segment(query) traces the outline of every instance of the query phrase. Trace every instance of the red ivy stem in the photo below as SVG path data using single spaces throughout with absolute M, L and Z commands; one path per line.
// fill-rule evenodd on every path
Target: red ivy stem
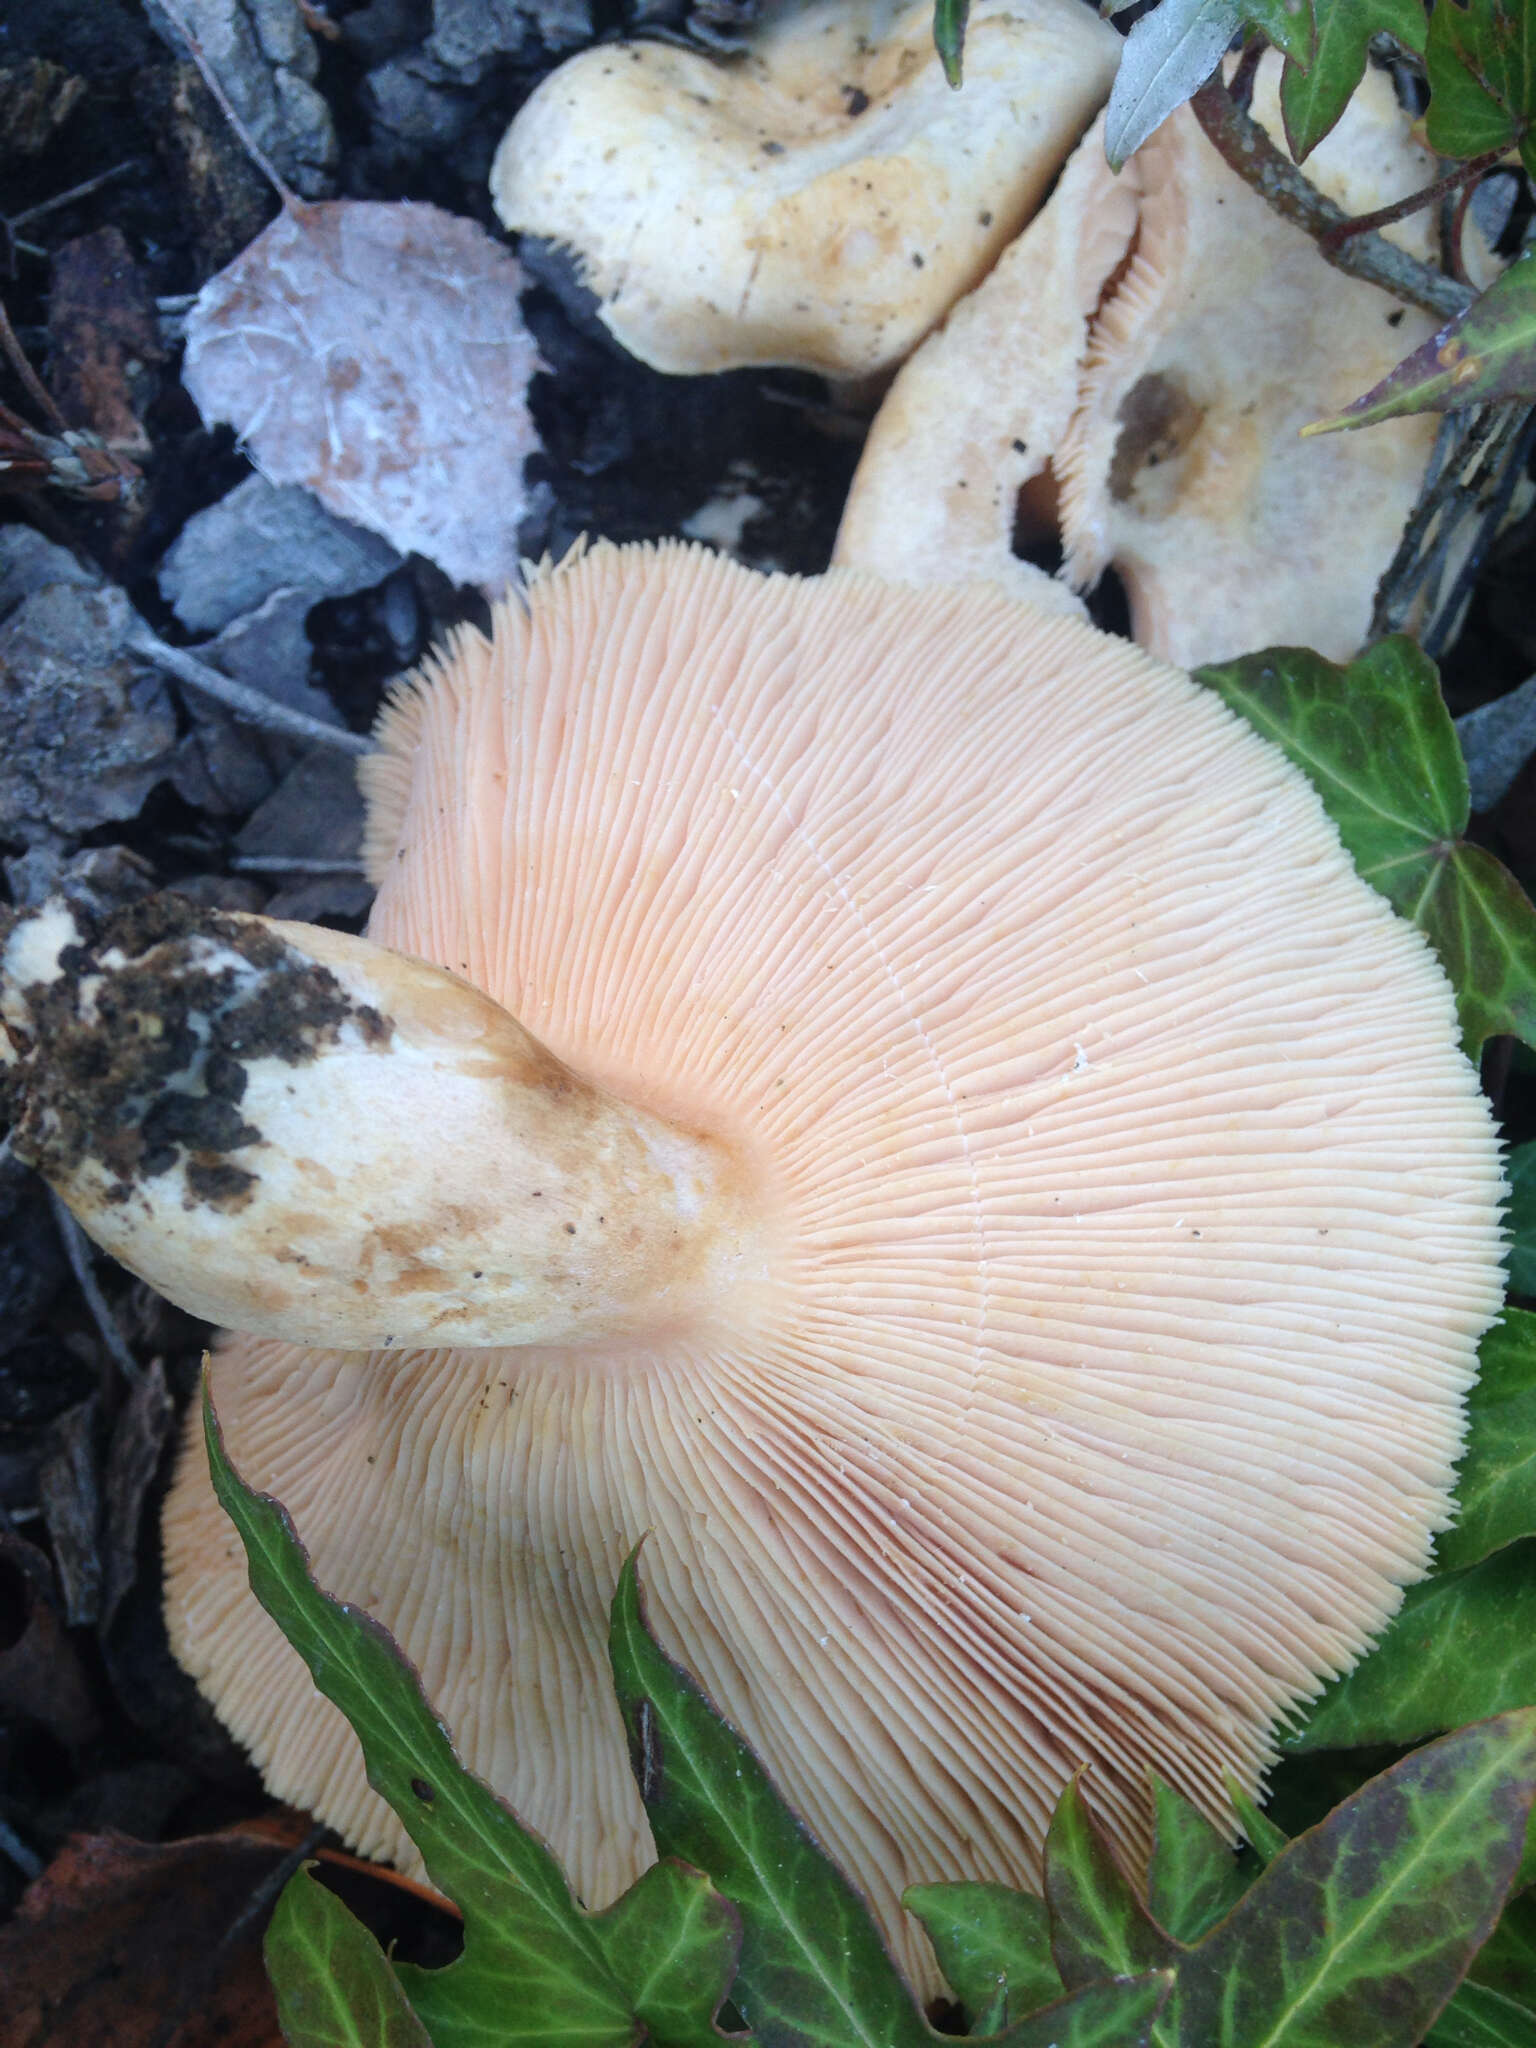
M 1350 218 L 1316 188 L 1248 115 L 1236 105 L 1218 72 L 1197 91 L 1190 104 L 1205 134 L 1231 168 L 1283 217 L 1302 228 L 1317 244 L 1325 260 L 1342 271 L 1370 283 L 1444 321 L 1464 310 L 1478 296 L 1471 288 L 1422 263 L 1371 231 L 1361 232 L 1330 246 L 1329 235 Z
M 1368 213 L 1346 219 L 1324 233 L 1319 241 L 1335 248 L 1362 233 L 1373 232 L 1410 216 L 1432 202 L 1456 190 L 1470 180 L 1475 180 L 1501 160 L 1507 151 L 1501 148 L 1488 151 L 1463 163 L 1402 200 Z

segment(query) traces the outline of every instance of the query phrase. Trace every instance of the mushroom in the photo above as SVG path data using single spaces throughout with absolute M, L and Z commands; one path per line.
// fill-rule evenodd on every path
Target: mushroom
M 1222 162 L 1186 107 L 1168 120 L 1115 178 L 1096 131 L 1080 146 L 1049 202 L 991 274 L 903 368 L 874 423 L 846 508 L 835 561 L 923 579 L 986 578 L 1019 589 L 1018 525 L 1060 519 L 1067 581 L 1083 590 L 1112 565 L 1125 582 L 1136 640 L 1184 666 L 1299 637 L 1334 659 L 1350 659 L 1367 635 L 1373 593 L 1417 495 L 1435 430 L 1430 418 L 1406 419 L 1364 444 L 1299 439 L 1299 428 L 1375 384 L 1435 323 L 1325 264 L 1303 231 L 1281 218 Z M 1427 182 L 1435 171 L 1383 73 L 1371 71 L 1307 167 L 1316 184 L 1352 213 L 1387 205 Z M 1279 136 L 1279 55 L 1262 61 L 1252 103 L 1256 120 Z M 1421 213 L 1387 231 L 1415 254 L 1428 257 L 1431 215 Z
M 601 46 L 570 59 L 535 91 L 507 131 L 492 167 L 492 200 L 508 228 L 551 238 L 575 251 L 605 324 L 628 351 L 662 372 L 692 373 L 752 364 L 792 365 L 842 378 L 860 377 L 897 364 L 958 295 L 975 283 L 1036 207 L 1072 144 L 1110 92 L 1121 39 L 1077 0 L 978 0 L 969 20 L 964 93 L 950 91 L 934 50 L 929 0 L 891 9 L 875 0 L 814 0 L 799 8 L 781 6 L 734 64 L 654 42 Z
M 223 1340 L 213 1386 L 236 1462 L 289 1505 L 325 1586 L 377 1614 L 410 1654 L 463 1755 L 552 1843 L 588 1902 L 610 1900 L 653 1854 L 605 1670 L 605 1612 L 623 1553 L 643 1531 L 658 1626 L 869 1898 L 897 1955 L 930 1986 L 933 1962 L 899 1897 L 918 1878 L 1035 1883 L 1051 1804 L 1074 1769 L 1127 1854 L 1146 1850 L 1148 1766 L 1227 1821 L 1226 1772 L 1252 1789 L 1273 1754 L 1271 1726 L 1365 1648 L 1444 1525 L 1478 1339 L 1501 1302 L 1498 1144 L 1428 947 L 1355 873 L 1308 782 L 1208 692 L 1126 643 L 986 590 L 894 589 L 865 574 L 763 578 L 696 547 L 596 548 L 534 584 L 395 694 L 367 762 L 375 945 L 252 920 L 133 913 L 93 936 L 51 909 L 13 927 L 3 957 L 19 1149 L 172 1296 L 283 1333 Z M 166 1512 L 167 1614 L 174 1648 L 281 1796 L 310 1806 L 365 1851 L 410 1861 L 402 1829 L 366 1785 L 354 1740 L 254 1601 L 193 1432 Z M 70 1137 L 62 1081 L 95 1035 L 99 1139 Z M 149 1252 L 151 1211 L 192 1249 L 185 1272 Z M 259 1265 L 271 1296 L 253 1306 L 239 1258 Z

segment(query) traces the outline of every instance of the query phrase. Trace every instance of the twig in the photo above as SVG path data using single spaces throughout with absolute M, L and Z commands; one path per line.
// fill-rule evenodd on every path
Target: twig
M 0 1818 L 0 1850 L 21 1872 L 28 1882 L 34 1881 L 42 1874 L 43 1862 L 14 1832 L 4 1821 Z
M 68 431 L 66 423 L 51 395 L 38 377 L 15 335 L 2 301 L 0 304 L 0 347 L 32 401 L 48 422 L 61 434 Z
M 1489 549 L 1504 523 L 1536 438 L 1536 409 L 1528 407 L 1516 410 L 1507 417 L 1495 446 L 1488 451 L 1482 466 L 1486 471 L 1497 465 L 1499 476 L 1492 495 L 1478 521 L 1477 529 L 1448 593 L 1438 599 L 1432 615 L 1426 622 L 1420 638 L 1425 652 L 1436 660 L 1447 645 Z
M 320 876 L 358 874 L 363 873 L 361 860 L 311 858 L 301 855 L 240 855 L 232 858 L 230 865 L 235 872 L 258 874 L 282 874 L 297 873 Z
M 276 191 L 286 212 L 297 216 L 302 210 L 302 203 L 282 177 L 271 160 L 259 145 L 225 89 L 197 36 L 182 13 L 177 0 L 160 0 L 163 10 L 183 40 L 203 80 L 247 154 Z
M 359 756 L 372 752 L 372 741 L 272 701 L 253 688 L 227 677 L 187 653 L 160 640 L 146 625 L 133 626 L 126 638 L 127 647 L 186 686 L 213 699 L 245 723 Z
M 56 1224 L 72 1270 L 105 1347 L 130 1386 L 137 1384 L 141 1376 L 140 1367 L 122 1333 L 97 1281 L 91 1261 L 90 1246 L 85 1234 L 61 1197 L 51 1186 L 48 1192 Z
M 1508 152 L 1500 147 L 1465 162 L 1398 201 L 1368 213 L 1345 218 L 1318 237 L 1325 254 L 1361 234 L 1374 232 L 1409 217 L 1431 203 L 1456 191 L 1470 181 L 1476 181 Z
M 9 217 L 9 225 L 12 229 L 33 222 L 58 209 L 90 195 L 105 185 L 135 168 L 138 160 L 130 158 L 67 190 Z
M 1253 120 L 1234 103 L 1218 71 L 1196 92 L 1190 104 L 1205 134 L 1229 166 L 1276 211 L 1309 234 L 1331 265 L 1443 320 L 1463 311 L 1478 296 L 1472 289 L 1423 264 L 1374 233 L 1364 232 L 1330 248 L 1328 234 L 1350 218 L 1317 189 Z

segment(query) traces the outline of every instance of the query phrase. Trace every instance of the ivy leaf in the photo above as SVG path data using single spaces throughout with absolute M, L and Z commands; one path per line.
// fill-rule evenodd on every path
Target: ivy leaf
M 659 1851 L 707 1870 L 741 1915 L 741 1949 L 733 1998 L 764 2048 L 932 2048 L 929 2031 L 880 1940 L 861 1898 L 784 1804 L 760 1762 L 715 1711 L 691 1677 L 662 1652 L 645 1625 L 635 1554 L 622 1570 L 612 1609 L 609 1653 L 636 1774 Z
M 1430 95 L 1425 130 L 1430 147 L 1441 156 L 1468 158 L 1518 143 L 1526 169 L 1536 174 L 1536 150 L 1529 127 L 1536 108 L 1536 21 L 1529 0 L 1436 0 L 1424 48 Z
M 1473 1056 L 1490 1034 L 1509 1032 L 1536 1046 L 1536 911 L 1508 870 L 1462 837 L 1470 812 L 1466 771 L 1455 730 L 1440 695 L 1436 668 L 1408 638 L 1393 635 L 1342 668 L 1308 649 L 1277 648 L 1197 670 L 1195 674 L 1308 775 L 1361 875 L 1429 938 L 1455 991 L 1464 1043 Z
M 1043 1899 L 993 1883 L 952 1882 L 908 1887 L 902 1903 L 924 1926 L 951 1991 L 967 2012 L 972 2034 L 995 2033 L 1012 2016 L 1027 2015 L 1062 1995 L 1062 1982 L 1051 1955 L 1049 1914 Z
M 1469 1430 L 1457 1485 L 1459 1520 L 1437 1540 L 1437 1563 L 1442 1570 L 1474 1565 L 1505 1545 L 1536 1534 L 1536 1314 L 1506 1308 L 1502 1319 L 1484 1335 L 1479 1352 L 1479 1376 L 1468 1397 Z
M 1182 2039 L 1191 2043 L 1264 2043 L 1275 2048 L 1400 2048 L 1419 2039 L 1447 2003 L 1497 1916 L 1517 1867 L 1536 1780 L 1536 1708 L 1467 1727 L 1419 1750 L 1373 1780 L 1279 1854 L 1233 1912 L 1182 1960 L 1177 1983 Z
M 1121 1868 L 1083 1798 L 1078 1774 L 1065 1787 L 1048 1830 L 1044 1852 L 1045 1896 L 1050 1915 L 1052 1952 L 1063 1982 L 1073 1988 L 1110 1974 L 1130 1975 L 1169 1966 L 1180 1958 L 1180 1946 L 1153 1920 Z
M 263 1942 L 265 1961 L 275 1992 L 281 2029 L 291 2048 L 433 2048 L 427 2032 L 409 2006 L 401 1985 L 374 1936 L 333 1893 L 313 1878 L 307 1865 L 283 1888 Z
M 1536 1893 L 1529 1892 L 1511 1899 L 1499 1923 L 1474 1960 L 1468 1973 L 1475 1981 L 1520 2002 L 1536 2005 Z M 1523 1865 L 1516 1882 L 1525 1874 Z
M 933 38 L 946 81 L 951 88 L 957 90 L 962 86 L 964 46 L 970 0 L 934 0 Z
M 1148 1907 L 1154 1919 L 1176 1940 L 1188 1945 L 1198 1941 L 1241 1900 L 1250 1882 L 1229 1845 L 1205 1817 L 1160 1778 L 1153 1774 L 1154 1842 L 1149 1874 Z
M 714 2021 L 731 1988 L 740 1942 L 740 1918 L 703 1873 L 670 1858 L 653 1865 L 611 1906 L 592 1919 L 615 1976 L 626 1988 L 635 2016 L 646 2025 L 653 2048 L 723 2048 L 728 2041 L 748 2047 L 750 2035 L 723 2035 Z
M 1287 1845 L 1289 1839 L 1283 1830 L 1260 1809 L 1252 1797 L 1229 1776 L 1227 1780 L 1227 1788 L 1237 1820 L 1249 1847 L 1262 1864 L 1268 1865 Z
M 1285 1746 L 1290 1751 L 1415 1742 L 1432 1733 L 1536 1699 L 1536 1543 L 1510 1545 L 1468 1570 L 1436 1576 L 1409 1589 L 1397 1616 L 1373 1650 L 1354 1669 L 1330 1686 Z
M 1146 2048 L 1155 2038 L 1154 2025 L 1175 1983 L 1171 1972 L 1156 1972 L 1134 1977 L 1116 1977 L 1092 1983 L 987 2040 L 987 2048 L 1006 2042 L 1009 2048 Z M 941 2037 L 929 2035 L 934 2048 L 938 2048 Z
M 368 1616 L 318 1590 L 291 1521 L 280 1505 L 246 1487 L 227 1460 L 205 1375 L 202 1414 L 213 1488 L 246 1545 L 252 1591 L 308 1666 L 317 1688 L 343 1712 L 361 1741 L 369 1782 L 398 1814 L 421 1853 L 430 1878 L 464 1914 L 464 1949 L 457 1961 L 437 1971 L 400 1965 L 396 1975 L 437 2048 L 543 2048 L 630 2048 L 636 2030 L 630 2002 L 609 1968 L 598 1932 L 574 1902 L 555 1858 L 484 1784 L 464 1770 L 422 1693 L 416 1673 L 385 1631 Z
M 1509 1155 L 1506 1164 L 1510 1188 L 1506 1221 L 1512 1236 L 1508 1251 L 1509 1282 L 1512 1292 L 1536 1297 L 1536 1141 L 1515 1148 Z
M 1280 97 L 1286 136 L 1291 155 L 1299 166 L 1336 124 L 1364 75 L 1371 38 L 1380 33 L 1390 34 L 1401 47 L 1418 53 L 1423 50 L 1427 25 L 1423 0 L 1312 0 L 1315 23 L 1310 67 L 1305 69 L 1291 56 L 1284 66 Z
M 1485 402 L 1536 398 L 1536 258 L 1528 252 L 1515 261 L 1480 297 L 1405 358 L 1386 377 L 1336 415 L 1302 428 L 1304 436 L 1360 427 L 1408 414 L 1451 411 Z
M 1245 0 L 1165 0 L 1133 26 L 1126 40 L 1106 111 L 1104 146 L 1109 165 L 1116 171 L 1176 109 L 1188 101 L 1215 69 L 1243 18 Z
M 1536 2010 L 1476 1983 L 1463 1983 L 1426 2038 L 1423 2048 L 1529 2048 L 1536 2039 Z

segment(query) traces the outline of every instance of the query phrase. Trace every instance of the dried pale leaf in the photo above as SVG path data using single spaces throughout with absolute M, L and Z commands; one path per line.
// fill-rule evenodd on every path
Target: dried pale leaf
M 1108 105 L 1105 132 L 1105 152 L 1110 165 L 1116 170 L 1149 138 L 1168 116 L 1184 105 L 1214 71 L 1243 18 L 1242 0 L 1163 0 L 1161 5 L 1137 22 L 1129 34 Z
M 538 444 L 526 403 L 527 385 L 540 363 L 518 308 L 523 275 L 514 257 L 477 225 L 425 204 L 339 201 L 287 210 L 202 291 L 189 319 L 184 380 L 205 417 L 233 423 L 261 471 L 275 483 L 307 485 L 333 511 L 433 560 L 452 578 L 500 589 L 518 573 L 518 527 L 528 507 L 522 467 Z

